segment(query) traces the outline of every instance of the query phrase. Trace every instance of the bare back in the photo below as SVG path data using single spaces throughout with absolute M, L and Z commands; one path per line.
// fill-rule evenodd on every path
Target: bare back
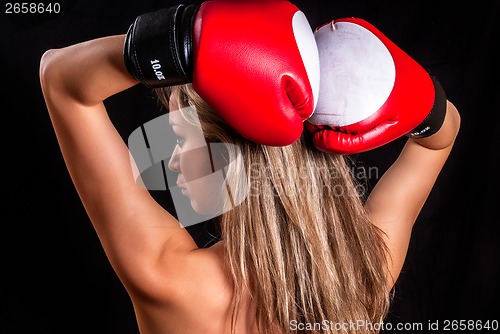
M 111 122 L 103 103 L 106 98 L 138 83 L 128 75 L 123 62 L 122 51 L 124 35 L 118 35 L 77 44 L 63 49 L 46 51 L 41 61 L 40 74 L 43 93 L 60 148 L 73 182 L 110 262 L 132 299 L 142 334 L 185 333 L 230 333 L 233 288 L 226 264 L 222 242 L 206 249 L 200 249 L 189 234 L 172 215 L 163 209 L 151 196 L 147 190 L 136 186 L 128 149 Z M 459 116 L 453 105 L 449 102 L 447 117 L 441 131 L 423 140 L 409 140 L 401 155 L 379 182 L 368 199 L 367 207 L 375 224 L 386 233 L 391 267 L 386 284 L 391 288 L 402 268 L 413 224 L 451 150 L 459 126 Z M 245 292 L 240 305 L 236 333 L 256 333 L 255 305 Z

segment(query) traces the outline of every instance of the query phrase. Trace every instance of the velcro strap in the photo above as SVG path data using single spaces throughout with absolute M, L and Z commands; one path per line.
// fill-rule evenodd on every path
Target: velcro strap
M 124 60 L 127 69 L 132 76 L 150 88 L 156 88 L 183 84 L 191 82 L 193 67 L 192 61 L 193 25 L 195 17 L 200 5 L 186 5 L 182 4 L 138 16 L 127 32 L 124 45 Z
M 431 77 L 433 83 L 435 88 L 435 95 L 433 107 L 427 117 L 413 130 L 406 135 L 407 137 L 417 139 L 431 136 L 438 131 L 441 127 L 444 121 L 446 113 L 446 103 L 447 99 L 444 90 L 440 84 L 435 78 Z

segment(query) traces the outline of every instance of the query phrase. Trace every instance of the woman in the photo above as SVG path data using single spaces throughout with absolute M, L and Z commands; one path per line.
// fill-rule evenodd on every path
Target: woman
M 198 248 L 190 235 L 171 214 L 163 209 L 144 188 L 136 185 L 127 147 L 108 118 L 103 100 L 139 83 L 128 74 L 123 61 L 124 34 L 92 40 L 45 53 L 41 60 L 40 73 L 42 89 L 59 144 L 72 179 L 111 264 L 131 297 L 141 333 L 234 333 L 347 332 L 366 333 L 378 331 L 377 326 L 387 314 L 391 290 L 401 270 L 410 238 L 412 227 L 450 152 L 459 129 L 460 117 L 455 107 L 448 102 L 444 124 L 436 134 L 423 139 L 409 139 L 399 157 L 383 176 L 365 202 L 358 194 L 344 156 L 318 152 L 305 134 L 294 144 L 282 147 L 268 147 L 248 141 L 229 129 L 195 92 L 189 85 L 157 90 L 160 100 L 174 110 L 194 106 L 207 142 L 223 142 L 239 148 L 249 188 L 243 202 L 220 215 L 221 241 L 208 248 Z M 168 167 L 184 176 L 182 149 L 189 139 L 181 138 Z

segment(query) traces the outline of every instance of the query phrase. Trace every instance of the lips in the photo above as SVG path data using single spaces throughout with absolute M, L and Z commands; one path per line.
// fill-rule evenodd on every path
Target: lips
M 177 188 L 181 191 L 183 195 L 187 195 L 188 192 L 186 186 L 185 181 L 180 178 L 179 177 L 176 183 Z

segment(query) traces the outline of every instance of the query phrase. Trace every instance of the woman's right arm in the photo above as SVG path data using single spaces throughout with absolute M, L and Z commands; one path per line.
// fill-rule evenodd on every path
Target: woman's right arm
M 139 83 L 126 72 L 123 57 L 124 34 L 101 38 L 46 52 L 41 59 L 40 77 L 43 94 L 61 151 L 72 180 L 109 259 L 117 274 L 128 289 L 144 292 L 149 291 L 157 296 L 169 286 L 164 281 L 178 271 L 174 270 L 176 261 L 182 261 L 180 254 L 197 248 L 192 238 L 176 219 L 161 207 L 144 188 L 136 185 L 133 168 L 128 149 L 108 117 L 103 101 L 108 97 Z M 160 272 L 171 275 L 160 276 Z
M 379 180 L 367 199 L 366 207 L 374 224 L 385 233 L 385 240 L 389 250 L 389 262 L 388 287 L 392 288 L 403 266 L 409 244 L 413 226 L 433 186 L 453 147 L 460 125 L 460 116 L 456 108 L 451 102 L 447 101 L 447 106 L 445 120 L 439 131 L 433 135 L 426 138 L 408 140 L 398 158 Z

